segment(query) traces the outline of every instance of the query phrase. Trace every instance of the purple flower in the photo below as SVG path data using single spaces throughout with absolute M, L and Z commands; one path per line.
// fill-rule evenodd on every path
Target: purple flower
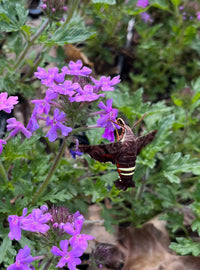
M 145 8 L 149 5 L 149 1 L 147 0 L 138 0 L 136 6 L 139 7 Z
M 40 9 L 41 7 L 44 11 L 47 7 L 47 5 L 46 4 L 42 4 L 41 6 L 40 4 Z
M 76 159 L 76 156 L 81 156 L 83 154 L 79 149 L 74 151 L 71 149 L 70 148 L 70 153 L 73 159 Z
M 64 80 L 66 81 L 62 84 L 56 85 L 51 88 L 57 93 L 64 95 L 70 96 L 70 97 L 74 95 L 75 93 L 75 91 L 74 90 L 80 87 L 78 83 L 72 83 L 72 81 L 68 80 Z
M 76 88 L 76 92 L 78 92 L 74 97 L 70 97 L 69 100 L 72 102 L 76 101 L 77 102 L 81 102 L 86 101 L 90 102 L 96 100 L 101 96 L 103 97 L 106 95 L 102 94 L 98 94 L 94 93 L 93 89 L 94 90 L 92 85 L 85 85 L 83 91 L 80 86 L 77 90 Z
M 76 265 L 81 264 L 81 260 L 78 257 L 82 255 L 82 250 L 78 248 L 72 250 L 68 252 L 68 240 L 62 240 L 60 243 L 61 251 L 58 247 L 54 246 L 52 247 L 51 252 L 56 256 L 60 256 L 62 257 L 56 266 L 56 267 L 63 267 L 66 263 L 70 270 L 76 270 Z
M 140 16 L 142 20 L 146 23 L 149 23 L 147 22 L 152 23 L 153 21 L 153 20 L 150 15 L 146 12 L 142 12 L 141 14 L 140 12 Z
M 34 113 L 39 114 L 48 114 L 50 110 L 50 105 L 47 99 L 43 98 L 45 99 L 37 100 L 32 100 L 30 101 L 36 105 L 34 111 Z
M 48 210 L 48 206 L 44 205 L 43 204 L 40 208 L 40 210 L 41 210 L 43 214 L 47 212 Z
M 49 102 L 53 99 L 57 98 L 58 94 L 53 91 L 49 89 L 46 91 L 46 95 L 44 99 L 38 100 L 31 100 L 31 102 L 35 104 L 35 106 L 34 113 L 37 114 L 48 114 L 50 110 L 50 106 Z
M 102 76 L 100 79 L 100 81 L 96 80 L 92 77 L 91 78 L 91 79 L 95 85 L 94 89 L 95 89 L 96 92 L 99 92 L 100 90 L 105 91 L 113 91 L 114 89 L 114 87 L 113 86 L 117 84 L 121 81 L 119 78 L 121 76 L 115 76 L 112 80 L 110 76 L 108 77 Z
M 69 151 L 71 155 L 75 160 L 76 158 L 76 156 L 82 156 L 83 152 L 82 154 L 81 152 L 78 148 L 79 144 L 79 142 L 76 138 L 76 147 L 74 152 L 71 148 Z
M 27 129 L 31 131 L 29 132 L 34 132 L 36 130 L 40 127 L 37 121 L 36 117 L 37 113 L 35 112 L 33 112 L 29 121 L 28 126 L 27 124 Z
M 63 123 L 64 123 L 66 119 L 65 118 L 65 113 L 63 112 L 62 111 L 59 115 L 59 109 L 56 108 L 54 112 L 54 118 L 51 120 L 48 116 L 47 118 L 46 125 L 51 127 L 46 136 L 47 137 L 48 137 L 50 142 L 52 142 L 56 140 L 57 136 L 57 130 L 60 129 L 63 136 L 67 136 L 69 132 L 73 131 L 71 130 L 73 129 L 62 124 Z
M 197 17 L 197 21 L 198 19 L 200 22 L 200 12 L 198 12 L 196 13 Z
M 8 144 L 7 143 L 5 140 L 1 139 L 0 140 L 0 155 L 2 153 L 3 147 L 2 145 L 4 144 Z
M 118 110 L 117 109 L 113 109 L 112 106 L 113 101 L 114 100 L 110 99 L 108 101 L 107 99 L 106 105 L 102 102 L 100 102 L 98 106 L 104 111 L 102 111 L 100 112 L 101 116 L 100 119 L 97 120 L 97 124 L 102 127 L 105 128 L 105 131 L 102 137 L 105 138 L 110 141 L 113 142 L 115 138 L 114 136 L 114 132 L 115 128 L 119 128 L 117 125 L 112 122 L 112 121 L 116 122 L 116 118 L 118 113 Z
M 16 257 L 15 262 L 15 263 L 11 265 L 6 269 L 9 270 L 31 270 L 33 269 L 32 265 L 30 265 L 34 260 L 34 259 L 30 254 L 31 250 L 27 245 L 22 249 L 20 249 Z
M 21 227 L 22 221 L 25 216 L 27 213 L 27 208 L 24 208 L 23 211 L 23 213 L 21 217 L 20 217 L 16 215 L 10 215 L 8 218 L 9 225 L 10 229 L 10 231 L 8 235 L 11 240 L 15 239 L 15 240 L 19 241 L 21 237 Z
M 73 248 L 78 248 L 84 251 L 87 247 L 88 245 L 87 240 L 91 240 L 95 238 L 94 237 L 89 235 L 84 234 L 80 234 L 81 229 L 84 221 L 84 219 L 82 215 L 80 215 L 75 219 L 74 223 L 67 222 L 63 227 L 64 230 L 69 234 L 73 236 L 73 237 L 68 240 Z
M 6 92 L 4 92 L 0 94 L 0 111 L 3 110 L 7 113 L 11 113 L 11 111 L 14 107 L 14 105 L 15 105 L 20 101 L 17 101 L 18 97 L 16 96 L 11 96 L 8 98 L 7 99 L 8 93 Z
M 21 132 L 28 138 L 30 138 L 32 134 L 32 133 L 25 128 L 23 124 L 18 121 L 14 118 L 11 118 L 7 120 L 8 126 L 7 124 L 7 129 L 8 131 L 13 130 L 11 131 L 9 136 L 12 137 L 13 137 L 20 132 Z
M 23 218 L 21 226 L 22 229 L 28 231 L 44 233 L 49 230 L 50 227 L 46 224 L 52 217 L 53 216 L 49 213 L 43 214 L 42 210 L 38 209 L 34 209 L 31 214 L 30 214 L 25 218 Z
M 59 71 L 57 67 L 51 68 L 50 68 L 47 73 L 46 70 L 38 66 L 37 71 L 39 71 L 34 73 L 37 78 L 40 79 L 41 79 L 41 83 L 45 85 L 50 87 L 54 85 L 55 84 L 60 83 L 64 81 L 65 74 L 63 73 L 58 73 Z
M 76 61 L 78 62 L 70 61 L 69 64 L 69 68 L 65 66 L 62 68 L 62 72 L 68 75 L 85 76 L 87 77 L 90 73 L 91 75 L 92 70 L 89 68 L 87 67 L 83 67 L 82 68 L 83 64 L 81 60 Z

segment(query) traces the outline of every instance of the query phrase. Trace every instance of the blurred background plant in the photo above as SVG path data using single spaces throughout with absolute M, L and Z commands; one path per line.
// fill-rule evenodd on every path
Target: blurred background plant
M 14 111 L 15 116 L 23 119 L 24 124 L 28 123 L 31 110 L 30 100 L 42 96 L 44 92 L 34 74 L 38 66 L 45 68 L 52 66 L 62 67 L 71 60 L 81 59 L 85 65 L 93 68 L 94 76 L 104 75 L 112 77 L 119 74 L 122 80 L 114 92 L 106 93 L 106 98 L 111 98 L 121 117 L 125 119 L 130 126 L 147 111 L 144 123 L 135 129 L 136 135 L 144 134 L 154 129 L 159 130 L 156 138 L 151 144 L 144 148 L 138 158 L 134 178 L 136 188 L 125 191 L 119 191 L 112 185 L 118 176 L 114 165 L 99 163 L 86 156 L 73 160 L 68 153 L 63 156 L 57 169 L 48 185 L 33 207 L 39 206 L 46 203 L 50 206 L 54 204 L 66 207 L 73 213 L 78 210 L 84 214 L 92 202 L 102 207 L 102 217 L 107 230 L 113 231 L 113 224 L 140 226 L 157 215 L 166 220 L 173 243 L 171 247 L 180 254 L 200 255 L 200 246 L 198 242 L 200 231 L 200 161 L 200 124 L 200 78 L 199 74 L 200 20 L 200 6 L 198 1 L 160 0 L 139 1 L 105 0 L 61 1 L 62 6 L 48 6 L 49 1 L 14 1 L 1 0 L 0 5 L 0 61 L 0 90 L 11 95 L 18 95 L 20 102 Z M 1 270 L 14 262 L 15 250 L 27 244 L 28 238 L 24 238 L 18 243 L 13 243 L 7 238 L 8 230 L 7 216 L 12 214 L 21 215 L 23 208 L 30 204 L 34 194 L 46 177 L 60 146 L 60 142 L 50 143 L 44 136 L 43 130 L 39 130 L 31 139 L 12 138 L 5 146 L 0 158 L 1 162 L 0 189 L 0 236 L 1 240 L 0 253 Z M 99 130 L 86 131 L 86 136 L 79 133 L 79 138 L 89 140 L 90 145 L 107 142 L 100 137 Z M 5 129 L 5 119 L 13 116 L 2 113 L 1 118 L 1 138 L 3 138 Z M 90 126 L 96 123 L 88 117 L 84 122 Z M 106 207 L 105 199 L 109 198 L 110 207 Z M 143 8 L 138 2 L 148 3 Z M 192 218 L 188 220 L 189 213 Z

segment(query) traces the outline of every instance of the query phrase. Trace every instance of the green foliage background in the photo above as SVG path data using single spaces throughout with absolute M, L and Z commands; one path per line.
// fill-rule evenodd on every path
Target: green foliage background
M 32 76 L 38 65 L 44 67 L 46 61 L 53 62 L 59 67 L 64 66 L 62 45 L 69 43 L 85 42 L 84 51 L 94 64 L 105 63 L 114 67 L 116 55 L 120 55 L 125 44 L 127 23 L 131 18 L 135 18 L 134 32 L 137 40 L 129 50 L 131 56 L 131 67 L 124 81 L 120 84 L 114 92 L 107 93 L 106 97 L 111 98 L 120 115 L 131 125 L 147 111 L 148 115 L 144 119 L 144 124 L 134 130 L 136 135 L 144 134 L 154 129 L 158 130 L 155 140 L 141 151 L 138 157 L 134 180 L 137 186 L 124 192 L 117 190 L 113 184 L 117 177 L 115 166 L 98 163 L 87 156 L 75 160 L 63 157 L 47 188 L 38 199 L 35 205 L 31 205 L 31 199 L 48 174 L 59 148 L 59 141 L 52 144 L 46 141 L 51 153 L 47 155 L 46 147 L 41 139 L 45 134 L 40 130 L 30 139 L 22 140 L 20 136 L 8 141 L 0 157 L 0 264 L 5 267 L 12 263 L 16 254 L 15 247 L 20 248 L 17 244 L 12 242 L 7 235 L 9 231 L 7 220 L 8 215 L 21 215 L 23 207 L 31 209 L 44 203 L 67 206 L 72 212 L 79 210 L 84 214 L 91 203 L 96 203 L 102 207 L 102 217 L 107 230 L 113 231 L 113 224 L 140 226 L 157 215 L 166 220 L 173 243 L 169 246 L 181 255 L 189 254 L 200 255 L 200 245 L 192 237 L 191 231 L 199 238 L 200 230 L 200 106 L 200 54 L 200 23 L 197 19 L 183 20 L 179 6 L 183 5 L 194 17 L 197 10 L 186 1 L 172 0 L 152 0 L 146 10 L 154 20 L 151 24 L 145 24 L 139 15 L 145 10 L 135 7 L 136 1 L 129 1 L 126 5 L 123 0 L 82 1 L 67 25 L 54 21 L 37 36 L 39 30 L 27 24 L 28 12 L 23 1 L 0 1 L 1 54 L 0 59 L 0 90 L 13 95 L 17 93 L 29 100 L 35 96 L 39 85 Z M 98 130 L 89 130 L 87 135 L 91 145 L 103 142 Z M 184 226 L 184 208 L 189 208 L 194 216 L 191 226 Z M 59 46 L 60 54 L 55 58 L 50 57 L 48 53 L 52 46 Z M 21 247 L 26 244 L 35 247 L 26 236 L 19 242 Z M 42 54 L 38 56 L 33 45 L 43 44 Z M 32 49 L 31 53 L 22 55 L 22 45 Z M 108 210 L 104 204 L 104 198 L 109 198 L 112 208 Z M 28 75 L 22 72 L 24 67 L 28 68 Z M 88 118 L 88 124 L 95 124 L 92 120 Z M 90 18 L 93 24 L 86 24 Z M 44 24 L 44 18 L 40 25 Z

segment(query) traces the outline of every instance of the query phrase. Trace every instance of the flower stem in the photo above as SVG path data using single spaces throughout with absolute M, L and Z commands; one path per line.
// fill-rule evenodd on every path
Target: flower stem
M 69 23 L 72 17 L 77 5 L 78 5 L 79 0 L 75 0 L 70 2 L 71 4 L 71 5 L 69 9 L 67 18 L 64 24 L 63 23 L 63 28 Z
M 23 61 L 30 48 L 33 44 L 36 39 L 37 39 L 47 26 L 49 22 L 49 19 L 46 19 L 42 25 L 38 30 L 32 37 L 26 45 L 24 49 L 20 55 L 14 67 L 16 72 L 18 68 L 19 68 Z
M 53 165 L 50 170 L 45 180 L 34 195 L 32 199 L 29 204 L 30 205 L 34 205 L 37 200 L 40 196 L 45 190 L 51 179 L 51 178 L 55 172 L 59 164 L 63 154 L 64 150 L 66 146 L 66 144 L 68 137 L 67 137 L 64 139 L 58 154 L 55 160 Z

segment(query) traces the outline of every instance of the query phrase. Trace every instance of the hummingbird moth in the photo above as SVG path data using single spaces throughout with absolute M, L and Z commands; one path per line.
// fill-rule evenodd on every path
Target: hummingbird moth
M 125 123 L 121 118 L 118 118 L 116 124 L 122 127 L 120 136 L 117 131 L 117 142 L 107 144 L 93 145 L 78 145 L 81 152 L 89 154 L 92 158 L 100 162 L 110 162 L 116 164 L 119 176 L 119 179 L 114 182 L 116 187 L 119 189 L 125 190 L 129 187 L 134 187 L 134 183 L 132 179 L 135 169 L 135 164 L 137 156 L 140 153 L 141 149 L 151 142 L 152 142 L 156 134 L 157 130 L 153 130 L 153 131 L 145 135 L 140 137 L 136 137 L 131 128 L 127 125 Z M 134 124 L 133 128 L 143 119 L 145 115 Z

